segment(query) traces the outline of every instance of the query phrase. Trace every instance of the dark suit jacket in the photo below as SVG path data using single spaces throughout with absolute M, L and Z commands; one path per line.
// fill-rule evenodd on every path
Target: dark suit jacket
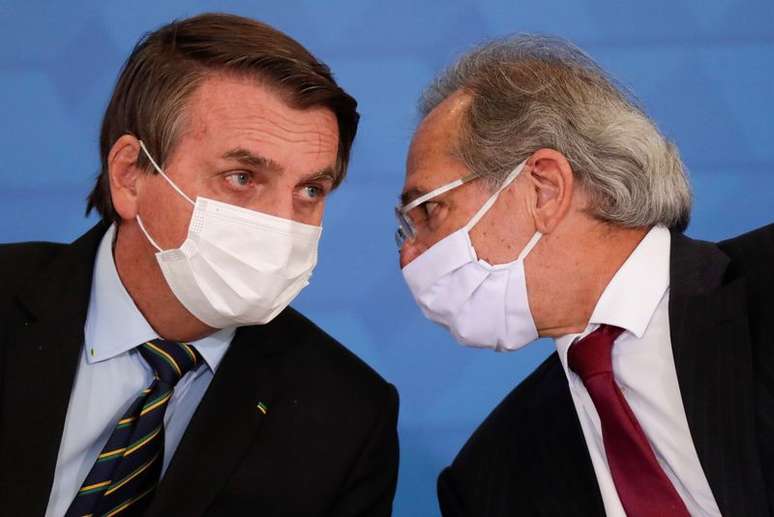
M 239 328 L 230 347 L 190 423 L 146 516 L 251 515 L 313 516 L 389 515 L 396 483 L 398 456 L 396 425 L 398 406 L 397 391 L 364 363 L 296 311 L 287 309 L 268 325 Z M 71 245 L 36 243 L 0 246 L 0 515 L 42 516 L 48 503 L 68 403 L 84 338 L 84 326 L 96 250 L 106 227 L 99 225 Z M 266 415 L 256 409 L 259 401 L 269 407 Z
M 774 510 L 774 224 L 720 244 L 701 242 L 673 233 L 671 250 L 670 331 L 678 381 L 693 442 L 718 506 L 724 516 L 770 516 Z M 441 472 L 438 484 L 440 506 L 444 516 L 605 515 L 602 499 L 561 363 L 555 352 L 499 404 L 469 439 L 450 467 Z

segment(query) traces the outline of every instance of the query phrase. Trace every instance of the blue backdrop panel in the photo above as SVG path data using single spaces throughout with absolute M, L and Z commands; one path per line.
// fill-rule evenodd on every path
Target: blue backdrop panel
M 493 406 L 552 350 L 552 342 L 541 341 L 517 353 L 507 354 L 461 349 L 442 331 L 423 319 L 414 305 L 400 275 L 392 234 L 394 227 L 392 209 L 402 184 L 406 149 L 416 123 L 415 104 L 421 88 L 460 52 L 487 38 L 515 32 L 543 32 L 568 37 L 590 53 L 621 82 L 632 89 L 666 134 L 678 143 L 691 174 L 696 201 L 689 235 L 714 241 L 774 221 L 774 99 L 774 4 L 769 0 L 546 1 L 542 2 L 486 1 L 426 2 L 361 0 L 349 2 L 286 1 L 282 2 L 222 1 L 49 2 L 0 0 L 0 241 L 39 240 L 72 241 L 95 221 L 83 217 L 84 202 L 99 165 L 97 146 L 100 119 L 118 70 L 139 36 L 172 19 L 209 11 L 228 11 L 261 19 L 297 38 L 331 66 L 342 85 L 358 98 L 363 117 L 348 180 L 330 199 L 325 219 L 320 262 L 311 285 L 294 305 L 371 364 L 400 389 L 402 462 L 395 511 L 398 516 L 436 516 L 435 478 Z

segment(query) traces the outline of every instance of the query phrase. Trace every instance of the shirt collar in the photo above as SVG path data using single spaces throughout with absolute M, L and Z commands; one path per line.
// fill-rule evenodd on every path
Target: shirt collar
M 664 294 L 669 286 L 669 261 L 671 241 L 671 235 L 668 229 L 663 226 L 655 226 L 645 236 L 612 278 L 600 297 L 589 321 L 589 325 L 582 333 L 565 335 L 555 340 L 560 359 L 565 366 L 568 348 L 577 337 L 588 333 L 601 324 L 613 325 L 624 329 L 638 338 L 642 338 Z
M 113 250 L 116 228 L 114 224 L 107 230 L 99 246 L 96 257 L 90 298 L 85 326 L 85 342 L 87 361 L 91 364 L 109 359 L 128 351 L 145 342 L 159 337 L 136 306 L 120 279 L 114 261 Z M 231 327 L 219 330 L 208 336 L 190 343 L 202 356 L 210 368 L 214 372 L 225 354 L 235 333 L 235 328 Z

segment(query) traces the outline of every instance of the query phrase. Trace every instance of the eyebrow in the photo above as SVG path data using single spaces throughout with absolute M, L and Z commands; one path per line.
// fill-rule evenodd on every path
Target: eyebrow
M 313 181 L 328 180 L 335 184 L 336 176 L 333 170 L 329 167 L 324 169 L 310 174 L 302 178 L 302 182 L 309 181 Z
M 425 190 L 418 188 L 414 187 L 403 192 L 400 196 L 400 200 L 401 206 L 405 206 L 415 199 L 425 194 Z
M 285 170 L 280 164 L 268 158 L 256 154 L 244 148 L 234 148 L 223 154 L 222 158 L 234 160 L 253 167 L 266 170 L 273 172 L 281 173 Z M 336 175 L 332 167 L 326 167 L 326 168 L 313 172 L 301 178 L 302 182 L 306 181 L 321 180 L 329 180 L 335 183 L 336 179 Z
M 247 165 L 259 168 L 266 169 L 276 172 L 283 172 L 283 167 L 282 166 L 270 159 L 253 153 L 243 148 L 234 148 L 223 154 L 222 158 L 227 159 L 235 160 Z

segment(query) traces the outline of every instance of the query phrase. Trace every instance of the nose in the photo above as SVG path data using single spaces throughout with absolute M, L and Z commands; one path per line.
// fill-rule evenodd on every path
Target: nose
M 400 258 L 400 266 L 402 270 L 405 267 L 425 250 L 424 246 L 420 245 L 415 238 L 404 242 L 403 246 L 401 247 L 399 256 Z
M 296 211 L 294 206 L 292 189 L 285 189 L 275 188 L 275 189 L 257 198 L 253 204 L 248 208 L 277 217 L 301 222 L 305 222 Z M 290 190 L 289 194 L 286 190 Z

